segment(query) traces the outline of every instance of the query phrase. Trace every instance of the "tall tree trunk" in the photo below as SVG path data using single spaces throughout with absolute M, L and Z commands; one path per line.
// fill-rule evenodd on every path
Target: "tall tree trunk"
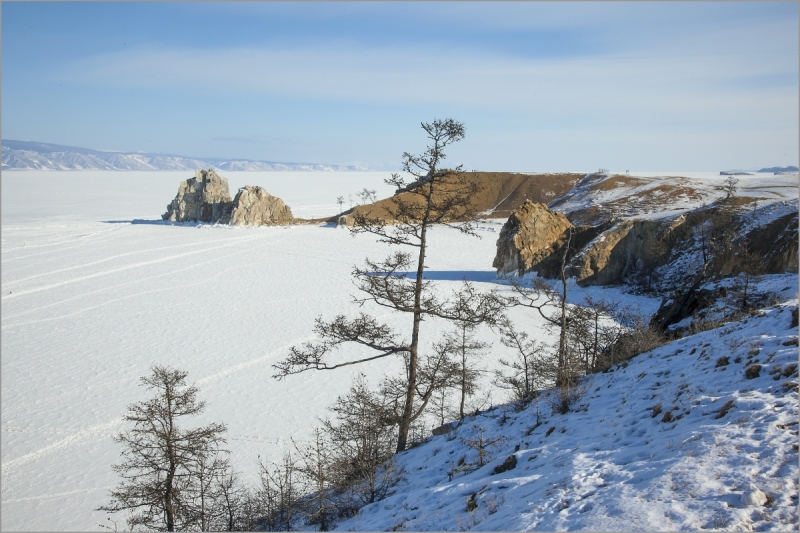
M 397 451 L 405 451 L 407 443 L 408 434 L 413 414 L 413 406 L 417 380 L 417 370 L 419 335 L 420 324 L 422 319 L 421 298 L 423 280 L 428 220 L 430 219 L 431 204 L 434 188 L 433 184 L 435 168 L 432 168 L 428 189 L 426 210 L 422 222 L 420 237 L 420 246 L 414 292 L 414 303 L 412 335 L 409 350 L 408 378 L 406 394 L 406 401 L 400 422 L 398 434 Z
M 566 262 L 572 235 L 572 229 L 569 227 L 560 269 L 563 293 L 561 303 L 561 316 L 558 359 L 557 385 L 562 388 L 568 386 L 568 381 L 566 363 L 567 352 L 566 347 L 567 321 L 567 287 Z

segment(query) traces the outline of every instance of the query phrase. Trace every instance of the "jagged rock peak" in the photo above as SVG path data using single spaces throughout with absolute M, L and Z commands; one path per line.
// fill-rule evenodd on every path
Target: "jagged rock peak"
M 497 243 L 497 253 L 492 266 L 496 268 L 498 277 L 504 278 L 510 275 L 521 275 L 533 269 L 546 259 L 552 255 L 554 251 L 562 246 L 566 238 L 566 231 L 574 226 L 562 213 L 550 211 L 545 204 L 528 201 L 511 215 L 501 230 Z
M 221 222 L 226 223 L 230 215 L 231 205 L 231 198 L 227 179 L 218 175 L 212 169 L 207 170 L 196 170 L 195 177 L 181 182 L 177 195 L 167 207 L 167 211 L 161 218 L 173 222 L 187 222 L 191 221 L 206 222 Z
M 292 211 L 281 199 L 271 195 L 261 187 L 255 186 L 245 186 L 239 190 L 234 200 L 229 225 L 279 225 L 290 224 L 293 219 Z
M 162 218 L 171 222 L 201 222 L 225 224 L 238 226 L 247 225 L 282 225 L 292 223 L 293 217 L 290 209 L 281 199 L 271 195 L 261 187 L 248 185 L 240 189 L 232 201 L 227 179 L 218 175 L 214 170 L 196 170 L 195 177 L 181 182 L 176 198 L 167 206 L 167 211 Z

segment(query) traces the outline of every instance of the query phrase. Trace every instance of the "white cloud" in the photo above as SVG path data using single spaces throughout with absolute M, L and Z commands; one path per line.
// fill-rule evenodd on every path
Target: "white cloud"
M 797 127 L 797 82 L 784 86 L 745 83 L 748 78 L 762 79 L 797 74 L 797 43 L 787 47 L 786 38 L 797 38 L 796 22 L 765 24 L 734 36 L 722 30 L 631 49 L 623 53 L 565 58 L 535 58 L 513 57 L 466 47 L 446 49 L 423 45 L 365 48 L 342 42 L 323 47 L 167 49 L 143 49 L 91 56 L 70 65 L 68 77 L 83 84 L 117 87 L 167 89 L 234 98 L 237 92 L 319 100 L 383 104 L 445 104 L 458 107 L 533 114 L 542 122 L 583 120 L 627 124 L 657 123 L 665 125 L 687 123 L 718 127 L 728 124 L 777 125 Z

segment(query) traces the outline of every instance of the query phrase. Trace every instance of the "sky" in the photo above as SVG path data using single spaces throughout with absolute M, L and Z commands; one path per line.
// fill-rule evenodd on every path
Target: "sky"
M 794 2 L 215 2 L 2 2 L 2 138 L 45 142 L 105 150 L 293 162 L 366 165 L 378 170 L 399 168 L 403 152 L 420 153 L 427 144 L 419 123 L 450 117 L 465 124 L 466 137 L 449 149 L 446 163 L 484 171 L 592 171 L 598 169 L 654 171 L 710 171 L 798 165 L 798 4 Z

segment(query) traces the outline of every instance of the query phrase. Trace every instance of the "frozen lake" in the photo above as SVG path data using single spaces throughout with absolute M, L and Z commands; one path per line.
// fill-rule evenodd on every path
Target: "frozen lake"
M 122 449 L 111 438 L 126 426 L 121 422 L 129 404 L 150 397 L 137 383 L 154 363 L 185 369 L 209 406 L 204 414 L 187 424 L 226 422 L 233 465 L 254 481 L 259 457 L 278 461 L 291 437 L 301 442 L 360 371 L 376 384 L 385 372 L 400 370 L 400 361 L 379 361 L 326 373 L 305 373 L 276 382 L 271 365 L 284 358 L 290 347 L 312 339 L 314 317 L 358 312 L 349 302 L 355 290 L 349 273 L 367 257 L 382 259 L 391 249 L 367 236 L 352 237 L 347 229 L 315 226 L 240 228 L 130 223 L 134 220 L 158 221 L 182 180 L 192 176 L 184 172 L 3 172 L 2 180 L 2 530 L 97 530 L 107 514 L 93 510 L 108 502 L 108 490 L 119 480 L 111 469 Z M 246 184 L 261 185 L 290 204 L 296 216 L 337 214 L 336 196 L 354 194 L 367 186 L 383 198 L 392 192 L 381 182 L 389 173 L 225 173 L 233 191 Z M 486 287 L 496 287 L 492 264 L 499 223 L 486 222 L 480 227 L 481 240 L 465 236 L 441 227 L 432 231 L 428 265 L 438 290 L 449 291 L 465 276 Z M 444 327 L 430 320 L 422 332 L 429 344 Z M 383 308 L 373 312 L 391 321 Z

